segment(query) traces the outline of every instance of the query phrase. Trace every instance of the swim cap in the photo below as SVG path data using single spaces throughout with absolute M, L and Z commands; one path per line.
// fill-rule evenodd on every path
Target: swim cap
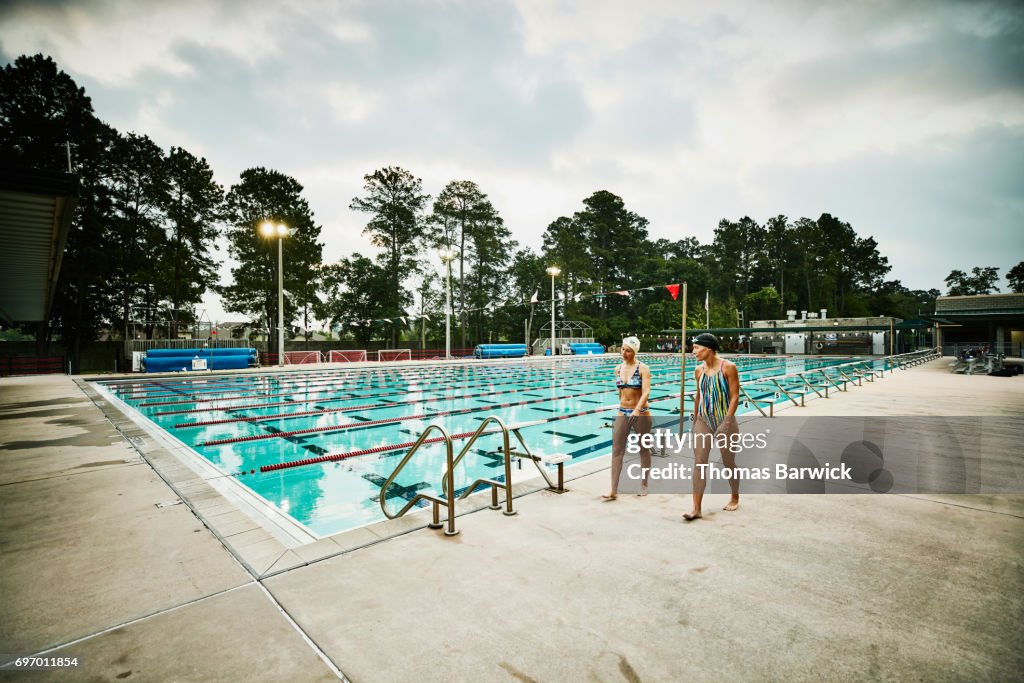
M 718 339 L 713 334 L 705 332 L 697 335 L 693 340 L 693 343 L 710 349 L 716 352 L 718 351 L 720 347 Z
M 634 336 L 630 336 L 622 340 L 622 347 L 626 348 L 627 347 L 632 349 L 635 353 L 639 353 L 640 349 L 640 340 Z

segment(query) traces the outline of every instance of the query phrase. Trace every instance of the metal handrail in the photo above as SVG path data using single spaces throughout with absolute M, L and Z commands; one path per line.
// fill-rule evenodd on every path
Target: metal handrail
M 787 390 L 779 383 L 777 379 L 773 378 L 772 377 L 772 381 L 779 390 L 792 402 L 794 406 L 800 407 L 804 405 L 803 401 L 803 397 L 801 394 L 801 403 L 798 404 L 795 399 L 792 398 Z
M 418 492 L 400 511 L 393 515 L 386 509 L 386 498 L 387 490 L 393 483 L 397 475 L 409 461 L 423 443 L 428 435 L 434 430 L 440 431 L 445 442 L 447 469 L 446 473 L 447 485 L 446 490 L 454 490 L 453 469 L 453 448 L 451 436 L 441 425 L 434 423 L 427 427 L 394 470 L 382 486 L 379 501 L 382 510 L 387 518 L 394 519 L 402 516 L 420 500 L 427 500 L 433 502 L 433 522 L 427 526 L 431 528 L 441 528 L 439 517 L 439 505 L 446 505 L 448 514 L 447 527 L 444 532 L 446 536 L 453 536 L 459 533 L 455 528 L 455 500 L 449 496 L 444 499 Z
M 506 508 L 503 514 L 510 516 L 517 513 L 513 510 L 512 497 L 511 466 L 511 450 L 509 444 L 509 430 L 502 420 L 496 415 L 490 415 L 483 421 L 449 466 L 442 479 L 442 491 L 446 497 L 450 497 L 448 481 L 453 480 L 453 476 L 449 476 L 462 460 L 480 436 L 485 433 L 491 434 L 496 432 L 486 432 L 486 427 L 493 422 L 499 426 L 503 437 L 503 458 L 505 483 L 501 483 L 495 480 L 483 478 L 478 479 L 465 489 L 458 499 L 463 499 L 472 494 L 479 485 L 489 485 L 491 489 L 492 501 L 490 509 L 500 509 L 498 502 L 498 487 L 505 488 L 506 502 Z
M 739 389 L 748 402 L 752 403 L 762 416 L 767 417 L 774 417 L 774 402 L 770 401 L 761 401 L 751 397 L 744 386 L 741 383 Z M 760 406 L 761 402 L 769 404 L 769 413 L 765 413 L 764 411 Z
M 862 386 L 862 377 L 859 375 L 856 376 L 856 379 L 852 378 L 848 375 L 842 370 L 836 367 L 837 372 L 849 383 L 855 383 L 856 386 Z
M 754 384 L 771 383 L 795 405 L 799 407 L 805 405 L 805 392 L 800 394 L 801 402 L 797 402 L 786 388 L 780 384 L 779 379 L 798 378 L 821 398 L 822 394 L 807 380 L 807 375 L 820 374 L 826 382 L 824 398 L 828 398 L 828 384 L 841 391 L 848 391 L 848 385 L 855 382 L 857 386 L 862 386 L 864 376 L 873 382 L 877 374 L 884 378 L 884 370 L 873 367 L 874 361 L 858 360 L 847 363 L 801 371 L 772 377 L 759 378 L 740 384 L 741 395 L 759 411 L 763 417 L 774 417 L 774 402 L 755 399 L 750 396 L 743 384 Z M 922 350 L 891 357 L 887 360 L 896 360 L 901 367 L 905 363 L 919 363 L 939 357 L 933 350 Z M 842 385 L 828 375 L 828 371 L 835 370 L 843 379 Z M 760 403 L 768 403 L 769 408 L 768 414 L 761 407 Z
M 848 384 L 845 380 L 841 386 L 836 380 L 830 378 L 824 368 L 821 368 L 816 371 L 821 374 L 825 381 L 832 384 L 837 390 L 842 391 L 848 391 Z M 826 387 L 826 398 L 827 396 L 827 385 Z
M 529 425 L 528 423 L 514 427 L 510 430 L 516 437 L 523 449 L 522 453 L 512 450 L 510 455 L 531 460 L 542 477 L 548 485 L 548 490 L 560 493 L 566 492 L 562 485 L 561 472 L 561 465 L 559 465 L 559 483 L 556 485 L 550 478 L 545 470 L 541 465 L 542 458 L 533 454 L 525 442 L 519 430 Z
M 828 386 L 827 384 L 824 386 L 825 392 L 824 396 L 808 381 L 806 374 L 800 375 L 800 376 L 805 385 L 812 391 L 820 398 L 828 398 Z
M 823 370 L 828 370 L 841 368 L 853 365 L 862 366 L 875 362 L 875 360 L 856 360 L 851 362 L 832 365 L 820 368 L 816 368 L 808 370 L 802 370 L 795 372 L 782 375 L 771 376 L 775 379 L 784 379 L 797 376 L 805 373 Z M 891 358 L 899 358 L 916 354 L 925 353 L 925 351 L 917 351 L 898 355 Z M 876 360 L 883 361 L 888 359 L 888 357 L 883 357 Z

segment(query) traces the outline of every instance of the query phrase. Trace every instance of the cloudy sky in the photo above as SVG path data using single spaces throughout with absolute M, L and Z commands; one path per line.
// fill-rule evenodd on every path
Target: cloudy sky
M 582 199 L 601 188 L 621 195 L 630 209 L 649 219 L 651 236 L 677 239 L 690 234 L 707 243 L 720 218 L 836 215 L 877 240 L 893 266 L 892 276 L 912 288 L 941 288 L 949 270 L 998 265 L 1002 273 L 1024 258 L 1024 12 L 1011 2 L 705 2 L 508 0 L 329 2 L 88 0 L 11 2 L 0 4 L 0 59 L 39 52 L 52 56 L 91 96 L 97 115 L 123 132 L 134 131 L 207 158 L 225 188 L 246 168 L 261 164 L 297 177 L 323 230 L 326 259 L 372 250 L 361 232 L 366 217 L 346 208 L 362 188 L 362 175 L 386 165 L 401 165 L 418 176 L 433 196 L 451 179 L 472 179 L 489 195 L 519 242 L 539 249 L 542 232 L 553 219 L 580 209 Z M 225 316 L 213 298 L 207 304 L 214 320 Z

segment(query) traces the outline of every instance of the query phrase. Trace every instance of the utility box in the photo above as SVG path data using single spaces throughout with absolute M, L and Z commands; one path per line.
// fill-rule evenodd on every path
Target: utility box
M 806 351 L 806 337 L 804 333 L 787 333 L 785 336 L 785 354 L 804 354 Z
M 886 333 L 879 331 L 872 333 L 872 354 L 877 355 L 884 355 L 888 353 L 885 342 L 886 340 Z

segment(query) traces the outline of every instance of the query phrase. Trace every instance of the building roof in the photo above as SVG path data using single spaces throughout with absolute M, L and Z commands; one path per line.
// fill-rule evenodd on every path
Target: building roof
M 54 295 L 70 224 L 78 202 L 79 184 L 77 175 L 37 170 L 5 163 L 0 165 L 0 261 L 0 318 L 8 323 L 44 321 L 48 318 Z
M 809 332 L 825 332 L 829 333 L 838 332 L 863 331 L 890 331 L 890 324 L 880 324 L 809 325 L 797 326 L 757 327 L 732 328 L 687 329 L 687 336 L 708 332 L 718 335 L 732 335 L 779 334 Z M 915 320 L 913 321 L 903 321 L 895 323 L 894 328 L 900 330 L 924 329 L 931 326 L 930 322 L 923 320 Z M 674 330 L 663 330 L 658 333 L 667 336 L 678 336 L 680 331 L 678 328 Z
M 935 305 L 935 311 L 937 315 L 948 316 L 1017 316 L 1024 315 L 1024 293 L 999 293 L 997 294 L 954 296 L 937 297 Z

